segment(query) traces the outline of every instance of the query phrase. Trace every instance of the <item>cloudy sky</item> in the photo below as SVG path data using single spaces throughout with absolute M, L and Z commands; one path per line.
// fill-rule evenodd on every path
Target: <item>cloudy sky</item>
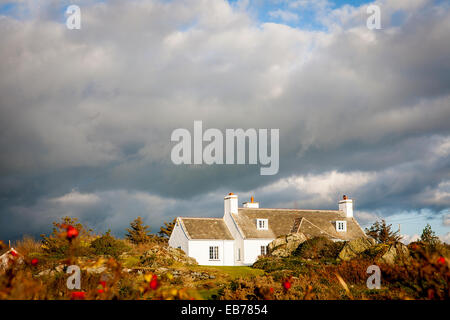
M 450 5 L 448 1 L 414 0 L 353 1 L 307 0 L 228 1 L 222 0 L 33 1 L 0 1 L 0 237 L 4 240 L 50 232 L 52 222 L 67 214 L 76 217 L 99 233 L 109 229 L 121 237 L 130 221 L 140 215 L 157 232 L 161 223 L 177 216 L 222 216 L 223 196 L 229 192 L 237 193 L 241 203 L 253 195 L 263 207 L 319 209 L 337 209 L 338 199 L 345 193 L 355 200 L 355 215 L 364 227 L 383 217 L 409 239 L 416 237 L 427 223 L 444 239 L 450 242 Z M 259 165 L 174 165 L 170 160 L 172 130 L 185 127 L 192 132 L 194 120 L 202 120 L 204 128 L 279 128 L 280 170 L 275 176 L 260 176 Z M 66 26 L 65 10 L 72 3 L 81 7 L 81 30 L 69 30 Z M 369 30 L 366 25 L 367 7 L 371 2 L 381 8 L 381 30 Z

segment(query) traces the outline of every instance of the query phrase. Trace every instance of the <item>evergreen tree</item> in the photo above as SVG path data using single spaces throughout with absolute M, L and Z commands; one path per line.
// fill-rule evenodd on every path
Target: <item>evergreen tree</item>
M 143 225 L 143 221 L 141 217 L 139 217 L 130 223 L 131 228 L 127 228 L 127 232 L 126 236 L 128 240 L 135 244 L 139 244 L 149 242 L 151 238 L 151 235 L 147 234 L 150 232 L 150 227 L 146 225 Z
M 395 232 L 391 230 L 392 225 L 387 225 L 385 220 L 383 218 L 380 223 L 380 221 L 376 221 L 369 229 L 367 227 L 365 230 L 366 234 L 371 237 L 375 239 L 378 243 L 387 243 L 385 244 L 399 242 L 401 238 L 400 234 L 399 236 L 399 231 L 395 231 Z
M 433 246 L 439 243 L 440 243 L 439 237 L 436 236 L 435 232 L 431 229 L 431 225 L 429 224 L 428 223 L 424 229 L 423 228 L 422 234 L 420 238 L 420 241 Z
M 168 223 L 169 222 L 164 222 L 164 226 L 162 226 L 161 225 L 160 230 L 158 233 L 159 236 L 163 238 L 170 238 L 170 236 L 175 226 L 176 222 L 176 217 L 172 222 Z

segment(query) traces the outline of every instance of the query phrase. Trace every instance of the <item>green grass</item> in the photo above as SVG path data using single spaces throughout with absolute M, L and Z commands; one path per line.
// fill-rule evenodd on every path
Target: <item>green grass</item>
M 140 262 L 140 261 L 139 257 L 133 256 L 129 256 L 124 259 L 123 260 L 123 265 L 128 268 L 130 268 L 134 267 L 139 266 Z
M 215 288 L 213 289 L 198 289 L 197 291 L 201 298 L 205 300 L 214 300 L 218 297 L 220 288 Z
M 219 273 L 227 275 L 232 279 L 243 277 L 259 276 L 264 274 L 264 270 L 254 268 L 246 266 L 192 266 L 191 269 L 197 271 L 202 271 L 207 272 L 213 274 Z

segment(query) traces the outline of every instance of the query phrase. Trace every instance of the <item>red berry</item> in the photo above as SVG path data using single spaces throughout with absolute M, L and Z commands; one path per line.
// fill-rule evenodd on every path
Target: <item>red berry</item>
M 437 263 L 444 264 L 445 264 L 445 258 L 441 256 L 442 257 L 438 258 Z
M 156 290 L 158 288 L 159 284 L 157 279 L 155 278 L 153 278 L 150 282 L 149 286 L 150 286 L 151 289 Z
M 72 292 L 71 297 L 72 300 L 81 300 L 85 299 L 85 292 L 81 292 L 83 291 L 79 292 Z
M 10 252 L 12 256 L 16 257 L 18 255 L 17 252 L 12 249 Z
M 100 294 L 104 292 L 104 290 L 102 289 L 98 289 L 98 293 L 100 293 Z
M 104 288 L 106 288 L 106 281 L 100 281 L 101 286 Z
M 79 233 L 77 229 L 72 226 L 68 226 L 67 231 L 67 237 L 68 239 L 72 239 L 77 237 Z
M 31 264 L 34 266 L 36 266 L 38 263 L 39 262 L 37 258 L 35 258 L 31 260 Z
M 289 290 L 291 287 L 291 283 L 289 281 L 285 281 L 283 284 L 283 287 L 287 290 Z

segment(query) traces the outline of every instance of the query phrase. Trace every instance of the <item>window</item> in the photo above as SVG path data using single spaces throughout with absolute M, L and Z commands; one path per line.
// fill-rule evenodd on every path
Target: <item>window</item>
M 241 250 L 242 249 L 238 248 L 238 253 L 237 260 L 240 261 L 241 259 Z
M 346 230 L 346 221 L 336 221 L 336 230 L 339 232 L 345 232 Z
M 267 255 L 268 250 L 268 246 L 261 246 L 261 255 Z
M 267 230 L 268 228 L 268 219 L 257 219 L 257 229 L 260 230 Z
M 218 246 L 210 246 L 209 249 L 209 259 L 212 260 L 219 260 L 219 257 Z

